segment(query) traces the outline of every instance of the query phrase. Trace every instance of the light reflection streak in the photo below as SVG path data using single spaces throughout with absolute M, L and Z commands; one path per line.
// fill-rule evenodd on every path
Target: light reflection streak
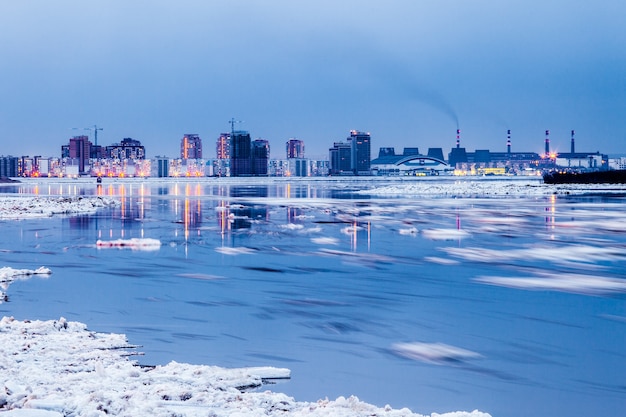
M 546 207 L 546 212 L 548 213 L 545 219 L 546 225 L 547 230 L 554 230 L 556 225 L 556 195 L 552 194 L 549 199 L 549 207 Z M 555 238 L 554 234 L 550 234 L 550 240 L 554 240 Z

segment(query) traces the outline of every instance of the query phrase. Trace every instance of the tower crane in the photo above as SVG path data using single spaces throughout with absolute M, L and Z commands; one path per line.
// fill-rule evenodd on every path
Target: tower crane
M 96 125 L 92 126 L 94 127 L 90 127 L 82 128 L 82 130 L 89 130 L 94 132 L 94 145 L 97 146 L 98 142 L 97 144 L 98 131 L 102 131 L 104 129 Z M 81 128 L 71 128 L 74 130 L 81 130 Z

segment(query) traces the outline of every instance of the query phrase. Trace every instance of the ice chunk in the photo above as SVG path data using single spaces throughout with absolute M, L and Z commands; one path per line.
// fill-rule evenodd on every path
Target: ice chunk
M 99 240 L 96 243 L 96 247 L 100 249 L 105 248 L 129 248 L 133 250 L 143 250 L 148 251 L 153 250 L 157 250 L 160 248 L 161 244 L 160 240 L 156 239 L 148 238 L 132 238 L 130 239 L 120 239 L 107 241 Z

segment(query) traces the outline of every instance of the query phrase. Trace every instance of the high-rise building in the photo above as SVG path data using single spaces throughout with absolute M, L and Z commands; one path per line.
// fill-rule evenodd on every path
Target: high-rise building
M 270 153 L 270 148 L 268 140 L 258 139 L 252 142 L 252 161 L 251 165 L 253 170 L 252 175 L 261 176 L 268 176 L 268 164 Z
M 351 145 L 343 142 L 335 142 L 332 148 L 329 149 L 330 175 L 349 175 L 353 174 L 351 166 Z
M 221 133 L 216 143 L 216 151 L 217 159 L 230 159 L 230 141 L 231 133 Z
M 18 177 L 18 172 L 19 160 L 17 157 L 7 156 L 2 156 L 0 159 L 0 177 Z
M 371 159 L 371 141 L 370 134 L 368 133 L 352 130 L 348 139 L 351 144 L 351 168 L 355 176 L 356 175 L 370 175 Z
M 78 173 L 81 174 L 85 173 L 85 167 L 88 166 L 91 153 L 91 149 L 92 145 L 87 135 L 71 137 L 68 145 L 62 145 L 62 158 L 67 158 L 75 160 L 78 162 Z
M 243 176 L 250 176 L 253 172 L 251 164 L 252 160 L 251 156 L 252 150 L 251 140 L 249 132 L 245 131 L 233 131 L 231 135 L 230 146 L 230 175 L 234 177 Z
M 305 151 L 304 141 L 293 138 L 286 141 L 286 153 L 288 159 L 295 158 L 304 158 L 304 149 Z
M 182 159 L 202 159 L 202 142 L 200 138 L 197 134 L 185 134 L 181 141 L 181 150 L 180 154 Z

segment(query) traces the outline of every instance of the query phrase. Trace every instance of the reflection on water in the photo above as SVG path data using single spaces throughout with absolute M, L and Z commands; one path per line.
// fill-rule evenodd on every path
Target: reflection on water
M 163 363 L 172 360 L 228 366 L 272 365 L 292 368 L 293 379 L 277 388 L 304 401 L 352 394 L 379 405 L 407 406 L 420 413 L 481 409 L 496 415 L 603 415 L 626 408 L 623 377 L 626 373 L 626 290 L 624 283 L 626 232 L 624 197 L 561 197 L 494 199 L 372 198 L 350 193 L 355 184 L 280 182 L 252 186 L 209 181 L 169 183 L 105 183 L 100 186 L 68 184 L 11 187 L 16 194 L 59 195 L 104 195 L 119 198 L 122 205 L 93 215 L 3 223 L 2 265 L 17 268 L 51 267 L 51 278 L 11 284 L 9 303 L 0 304 L 2 315 L 48 319 L 60 316 L 85 322 L 94 330 L 126 333 L 132 342 L 144 346 L 144 363 Z M 155 252 L 94 249 L 96 239 L 158 238 L 163 245 Z

